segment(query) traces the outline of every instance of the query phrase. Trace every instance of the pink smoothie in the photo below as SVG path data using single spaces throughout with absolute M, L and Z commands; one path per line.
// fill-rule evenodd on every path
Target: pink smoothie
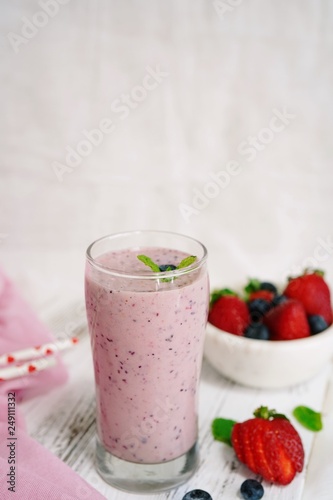
M 208 310 L 209 287 L 207 273 L 203 267 L 165 283 L 157 280 L 136 280 L 99 272 L 87 263 L 86 276 L 86 306 L 93 353 L 96 385 L 97 427 L 99 438 L 105 448 L 116 457 L 136 463 L 159 463 L 177 458 L 187 452 L 195 444 L 197 437 L 197 408 L 198 386 L 201 367 L 205 327 Z M 178 264 L 187 254 L 173 250 L 158 248 L 141 248 L 137 250 L 125 250 L 107 253 L 97 258 L 97 262 L 110 269 L 131 273 L 144 272 L 151 276 L 151 272 L 136 256 L 141 253 L 149 256 L 158 264 Z

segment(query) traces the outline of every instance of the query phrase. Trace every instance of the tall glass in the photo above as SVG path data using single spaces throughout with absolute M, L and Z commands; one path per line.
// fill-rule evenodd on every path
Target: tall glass
M 106 482 L 126 491 L 149 492 L 169 489 L 187 480 L 195 470 L 198 460 L 197 437 L 198 386 L 202 362 L 204 338 L 209 299 L 209 284 L 206 266 L 207 250 L 201 243 L 189 237 L 175 233 L 158 231 L 134 231 L 107 236 L 92 243 L 87 250 L 85 285 L 86 306 L 94 365 L 96 390 L 97 441 L 96 461 L 97 470 Z M 177 266 L 187 255 L 196 256 L 196 260 L 186 267 L 160 272 L 153 271 L 137 258 L 138 254 L 148 256 L 158 266 Z

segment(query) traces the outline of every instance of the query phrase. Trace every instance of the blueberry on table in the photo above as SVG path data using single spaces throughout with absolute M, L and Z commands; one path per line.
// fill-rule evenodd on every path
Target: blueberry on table
M 275 294 L 277 293 L 277 289 L 275 285 L 269 282 L 261 282 L 260 285 L 260 290 L 266 290 L 271 292 Z
M 241 495 L 244 500 L 259 500 L 263 497 L 264 493 L 264 489 L 261 483 L 256 480 L 252 479 L 246 479 L 242 484 L 240 490 Z
M 196 489 L 186 493 L 182 500 L 212 500 L 212 498 L 210 494 L 203 490 L 199 489 Z
M 164 265 L 160 265 L 159 268 L 160 272 L 162 272 L 174 270 L 176 269 L 176 266 L 172 264 L 166 264 Z
M 244 337 L 260 340 L 269 340 L 270 335 L 268 329 L 264 324 L 260 323 L 251 323 L 246 329 L 244 333 Z
M 310 329 L 311 334 L 313 335 L 321 332 L 328 328 L 328 325 L 324 318 L 320 315 L 309 315 L 308 318 Z

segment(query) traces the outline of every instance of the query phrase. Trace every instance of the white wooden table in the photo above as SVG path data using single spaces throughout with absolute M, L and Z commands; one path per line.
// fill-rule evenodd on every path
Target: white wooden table
M 332 446 L 332 419 L 330 415 L 333 405 L 333 379 L 330 366 L 325 368 L 313 381 L 286 390 L 270 391 L 245 388 L 223 378 L 205 361 L 203 365 L 200 393 L 199 425 L 200 465 L 196 473 L 186 484 L 168 492 L 152 495 L 139 495 L 124 493 L 106 484 L 94 470 L 95 430 L 94 403 L 94 383 L 92 362 L 89 341 L 82 304 L 74 304 L 63 308 L 56 306 L 44 312 L 43 317 L 55 334 L 74 331 L 81 339 L 78 346 L 64 354 L 64 360 L 70 372 L 70 379 L 68 383 L 47 395 L 22 404 L 30 434 L 80 475 L 107 499 L 124 500 L 131 498 L 158 500 L 181 500 L 186 492 L 195 488 L 200 488 L 209 492 L 214 500 L 239 498 L 239 488 L 245 477 L 256 477 L 238 462 L 232 449 L 225 445 L 213 440 L 210 429 L 211 420 L 218 416 L 241 420 L 249 418 L 255 408 L 262 404 L 267 405 L 289 415 L 294 407 L 300 404 L 305 404 L 319 410 L 324 408 L 324 430 L 316 435 L 300 427 L 294 422 L 303 440 L 306 456 L 306 467 L 288 487 L 279 487 L 264 482 L 265 498 L 272 500 L 309 500 L 313 498 L 324 500 L 332 498 L 332 482 L 333 464 L 330 457 Z M 86 496 L 78 494 L 78 498 L 87 498 Z

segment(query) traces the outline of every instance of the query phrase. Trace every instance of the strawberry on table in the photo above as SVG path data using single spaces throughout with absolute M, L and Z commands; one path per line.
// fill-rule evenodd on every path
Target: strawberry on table
M 293 479 L 297 473 L 302 471 L 304 464 L 304 449 L 299 435 L 287 418 L 266 407 L 260 407 L 254 413 L 255 418 L 253 418 L 241 423 L 237 423 L 233 426 L 231 436 L 231 442 L 235 452 L 239 460 L 246 465 L 255 473 L 260 475 L 268 481 L 284 485 L 289 484 Z
M 210 323 L 220 329 L 239 336 L 243 334 L 250 321 L 250 315 L 245 301 L 238 297 L 235 293 L 228 289 L 223 289 L 212 293 L 211 305 L 208 320 Z
M 321 271 L 309 271 L 305 270 L 304 274 L 296 278 L 292 278 L 284 291 L 284 295 L 289 298 L 299 300 L 303 305 L 307 315 L 319 315 L 323 317 L 329 327 L 332 322 L 332 309 L 330 291 L 328 286 L 324 279 L 324 273 Z
M 287 300 L 269 311 L 264 318 L 264 322 L 270 332 L 270 340 L 290 340 L 308 337 L 310 336 L 310 330 L 305 310 L 301 302 L 294 300 Z

